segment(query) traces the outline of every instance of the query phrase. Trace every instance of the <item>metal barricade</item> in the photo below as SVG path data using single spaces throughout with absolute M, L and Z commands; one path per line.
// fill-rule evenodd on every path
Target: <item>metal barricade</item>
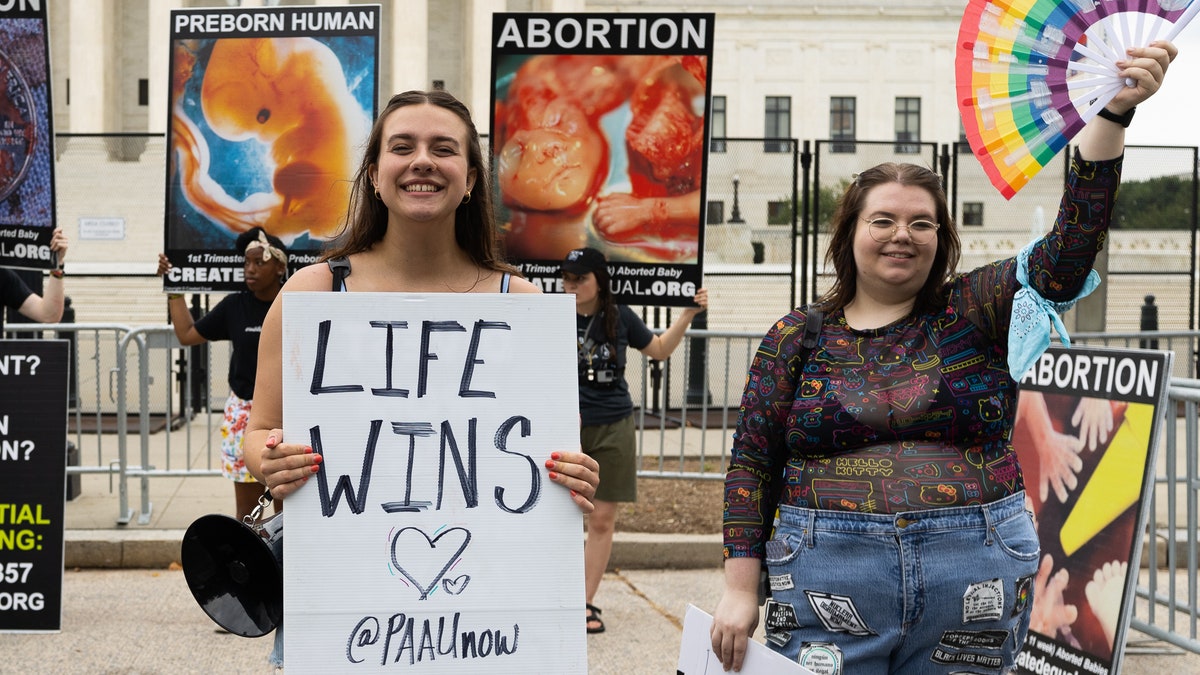
M 1197 502 L 1200 479 L 1197 468 L 1200 380 L 1179 378 L 1171 380 L 1166 410 L 1155 485 L 1148 507 L 1151 518 L 1143 548 L 1141 581 L 1135 589 L 1140 602 L 1136 603 L 1130 625 L 1140 632 L 1179 648 L 1200 654 L 1200 643 L 1197 639 L 1198 620 L 1197 597 L 1197 537 L 1198 517 Z M 1130 645 L 1130 649 L 1158 652 L 1162 649 Z
M 215 343 L 204 369 L 191 369 L 170 325 L 133 327 L 103 324 L 42 324 L 35 328 L 45 334 L 72 334 L 76 342 L 74 376 L 78 378 L 76 399 L 71 408 L 69 433 L 81 451 L 84 466 L 68 466 L 68 474 L 108 474 L 110 490 L 119 491 L 118 525 L 128 525 L 133 518 L 129 482 L 137 479 L 140 495 L 138 524 L 148 524 L 154 506 L 150 499 L 152 478 L 219 475 L 219 426 L 222 415 L 219 401 L 192 401 L 192 391 L 212 391 L 211 383 L 193 389 L 191 372 L 224 372 L 211 363 L 229 357 L 225 343 Z M 1176 354 L 1152 495 L 1137 598 L 1130 627 L 1175 648 L 1200 653 L 1197 594 L 1198 541 L 1200 509 L 1200 380 L 1179 376 L 1195 372 L 1200 331 L 1152 332 L 1121 334 L 1076 334 L 1074 343 L 1132 348 L 1153 341 Z M 639 477 L 723 480 L 746 373 L 763 335 L 758 332 L 696 330 L 687 332 L 684 345 L 671 360 L 655 364 L 645 357 L 630 359 L 627 375 L 637 411 Z M 105 438 L 105 430 L 117 432 L 115 458 Z M 691 363 L 698 354 L 703 363 Z

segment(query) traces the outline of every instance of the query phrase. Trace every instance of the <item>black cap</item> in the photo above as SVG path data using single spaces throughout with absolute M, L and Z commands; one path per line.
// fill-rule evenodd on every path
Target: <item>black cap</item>
M 607 262 L 604 254 L 594 248 L 586 247 L 572 250 L 568 253 L 561 266 L 562 271 L 579 275 L 591 273 L 604 268 Z

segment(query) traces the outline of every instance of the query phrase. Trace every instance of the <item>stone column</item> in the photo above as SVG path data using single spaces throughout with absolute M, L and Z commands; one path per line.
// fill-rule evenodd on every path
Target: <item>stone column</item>
M 492 82 L 490 81 L 491 59 L 492 14 L 507 12 L 507 4 L 505 0 L 468 0 L 464 20 L 467 24 L 462 28 L 465 37 L 464 62 L 463 70 L 466 79 L 463 91 L 468 93 L 468 98 L 464 101 L 471 110 L 477 129 L 484 134 L 490 128 L 491 112 L 490 107 Z
M 148 4 L 147 25 L 147 72 L 149 92 L 148 104 L 149 108 L 147 130 L 152 133 L 165 133 L 168 116 L 168 105 L 170 89 L 169 72 L 171 43 L 170 14 L 171 10 L 183 8 L 183 0 L 157 0 Z
M 389 80 L 380 79 L 380 108 L 395 93 L 416 89 L 427 90 L 433 86 L 429 80 L 428 65 L 429 15 L 427 0 L 418 0 L 399 3 L 384 7 L 385 16 L 390 15 L 390 35 L 382 35 L 381 58 L 389 63 L 391 72 Z
M 114 5 L 112 0 L 69 0 L 69 20 L 70 44 L 68 48 L 69 131 L 76 133 L 99 133 L 115 130 L 115 108 L 112 91 L 115 86 L 108 74 L 114 70 L 111 66 L 112 60 Z

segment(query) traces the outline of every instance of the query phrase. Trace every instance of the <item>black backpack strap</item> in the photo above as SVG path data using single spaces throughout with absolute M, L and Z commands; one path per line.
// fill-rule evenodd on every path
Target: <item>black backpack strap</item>
M 348 257 L 341 257 L 330 259 L 327 262 L 333 276 L 332 287 L 332 292 L 340 292 L 345 290 L 345 278 L 350 274 L 351 269 Z
M 801 343 L 805 351 L 805 358 L 807 359 L 808 354 L 816 347 L 823 323 L 823 312 L 819 307 L 813 306 L 809 306 L 806 316 L 805 328 Z

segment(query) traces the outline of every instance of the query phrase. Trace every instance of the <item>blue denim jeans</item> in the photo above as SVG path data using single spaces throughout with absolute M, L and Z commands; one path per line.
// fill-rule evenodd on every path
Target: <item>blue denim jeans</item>
M 1028 629 L 1034 582 L 1039 560 L 1039 541 L 1022 492 L 989 504 L 890 514 L 865 514 L 780 506 L 780 524 L 767 547 L 766 562 L 772 596 L 767 604 L 765 623 L 768 646 L 818 672 L 863 673 L 1000 673 L 1012 668 Z

